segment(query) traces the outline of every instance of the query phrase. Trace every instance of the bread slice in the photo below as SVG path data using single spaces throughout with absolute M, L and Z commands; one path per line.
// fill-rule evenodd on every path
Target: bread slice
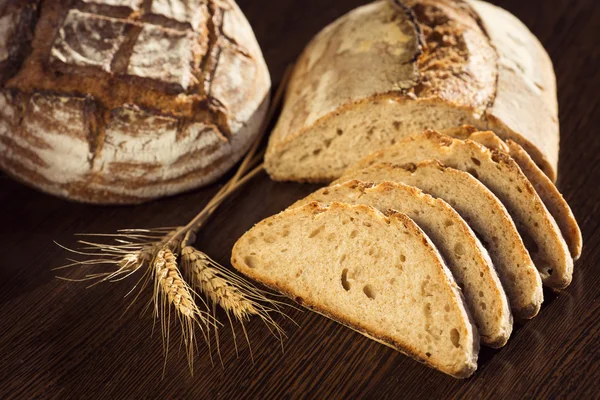
M 486 188 L 483 184 L 466 172 L 446 167 L 437 161 L 424 161 L 417 164 L 397 165 L 386 163 L 378 163 L 359 170 L 348 171 L 337 181 L 341 182 L 348 179 L 358 179 L 375 183 L 387 181 L 401 182 L 408 185 L 415 186 L 432 195 L 442 199 L 452 206 L 467 222 L 487 248 L 508 297 L 512 312 L 516 319 L 525 319 L 532 318 L 538 313 L 543 301 L 542 283 L 539 275 L 509 213 L 497 197 Z
M 377 162 L 411 163 L 432 159 L 437 159 L 448 166 L 469 172 L 490 189 L 503 203 L 513 218 L 545 285 L 557 289 L 562 289 L 569 285 L 572 279 L 573 261 L 569 253 L 567 246 L 555 221 L 546 208 L 533 187 L 514 160 L 504 152 L 487 148 L 471 140 L 454 139 L 434 131 L 427 131 L 422 134 L 403 139 L 395 145 L 373 153 L 357 163 L 352 169 L 359 169 Z
M 572 257 L 576 260 L 580 257 L 583 244 L 581 231 L 570 207 L 552 181 L 537 165 L 532 158 L 522 146 L 514 141 L 509 139 L 505 142 L 492 131 L 479 131 L 471 126 L 462 126 L 442 131 L 442 133 L 462 139 L 470 139 L 476 141 L 489 148 L 499 150 L 509 154 L 519 166 L 524 174 L 529 180 L 559 227 L 568 246 Z
M 296 207 L 315 201 L 325 205 L 336 201 L 351 204 L 366 204 L 384 212 L 390 209 L 406 214 L 426 233 L 440 252 L 465 297 L 466 303 L 479 331 L 481 341 L 488 346 L 498 348 L 506 343 L 512 331 L 512 319 L 506 295 L 487 252 L 464 220 L 443 200 L 433 198 L 414 187 L 398 183 L 386 182 L 376 185 L 355 180 L 323 188 L 292 205 Z
M 477 332 L 466 309 L 459 289 L 432 242 L 411 219 L 401 213 L 390 211 L 387 216 L 370 206 L 333 203 L 327 207 L 313 201 L 305 206 L 289 209 L 264 220 L 243 235 L 234 246 L 231 260 L 234 267 L 244 274 L 285 294 L 299 303 L 443 372 L 459 378 L 469 377 L 475 370 L 479 345 Z

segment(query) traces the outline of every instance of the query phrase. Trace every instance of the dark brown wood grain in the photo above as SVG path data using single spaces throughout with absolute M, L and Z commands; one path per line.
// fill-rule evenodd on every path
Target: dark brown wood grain
M 545 292 L 546 300 L 538 317 L 517 327 L 505 348 L 497 351 L 482 348 L 478 372 L 468 380 L 456 380 L 421 365 L 396 352 L 316 314 L 289 309 L 298 326 L 279 318 L 288 335 L 283 350 L 258 319 L 247 324 L 255 363 L 241 337 L 239 358 L 235 353 L 232 337 L 225 328 L 221 336 L 222 367 L 216 358 L 213 367 L 205 347 L 200 344 L 193 377 L 174 338 L 163 378 L 163 355 L 161 339 L 149 313 L 142 314 L 149 294 L 123 315 L 132 298 L 124 297 L 136 280 L 91 287 L 57 280 L 51 268 L 64 264 L 67 254 L 52 242 L 74 245 L 76 232 L 111 232 L 121 228 L 170 226 L 187 222 L 218 188 L 219 184 L 183 195 L 135 207 L 101 207 L 75 204 L 40 193 L 0 175 L 0 398 L 374 398 L 591 398 L 600 396 L 600 250 L 600 137 L 598 131 L 600 124 L 600 48 L 599 44 L 600 8 L 595 0 L 494 0 L 518 16 L 538 36 L 551 55 L 558 78 L 561 130 L 559 186 L 582 226 L 585 252 L 576 264 L 572 286 L 559 294 Z M 354 0 L 241 0 L 240 5 L 254 27 L 275 83 L 279 80 L 287 64 L 292 62 L 313 34 L 329 22 L 364 1 Z M 199 236 L 196 244 L 221 263 L 229 265 L 230 250 L 236 239 L 254 223 L 277 212 L 317 187 L 313 185 L 272 183 L 263 173 L 223 204 Z M 85 271 L 74 268 L 63 273 L 72 278 L 84 276 Z

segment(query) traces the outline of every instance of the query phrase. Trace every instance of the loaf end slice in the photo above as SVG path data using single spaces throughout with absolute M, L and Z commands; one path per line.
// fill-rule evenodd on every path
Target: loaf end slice
M 325 206 L 312 202 L 304 206 L 287 210 L 260 222 L 237 241 L 232 252 L 232 264 L 240 272 L 285 294 L 299 303 L 443 372 L 458 378 L 469 377 L 476 370 L 479 342 L 477 332 L 471 321 L 458 288 L 437 250 L 428 238 L 411 219 L 403 214 L 390 211 L 388 216 L 369 206 L 337 203 Z

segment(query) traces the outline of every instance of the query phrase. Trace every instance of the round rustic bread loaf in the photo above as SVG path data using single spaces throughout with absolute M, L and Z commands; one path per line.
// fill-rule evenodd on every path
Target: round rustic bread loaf
M 552 180 L 556 179 L 559 148 L 559 132 L 556 82 L 551 60 L 541 44 L 522 22 L 505 10 L 480 0 L 378 0 L 350 11 L 319 32 L 301 54 L 291 75 L 281 116 L 271 136 L 265 159 L 265 167 L 272 179 L 323 182 L 339 178 L 344 170 L 368 154 L 428 129 L 442 130 L 467 124 L 484 131 L 491 130 L 503 139 L 509 139 L 519 144 Z
M 98 203 L 135 203 L 188 190 L 215 181 L 242 156 L 257 132 L 268 107 L 270 83 L 269 73 L 249 23 L 233 0 L 78 0 L 14 1 L 0 2 L 0 167 L 9 174 L 46 192 L 80 201 Z

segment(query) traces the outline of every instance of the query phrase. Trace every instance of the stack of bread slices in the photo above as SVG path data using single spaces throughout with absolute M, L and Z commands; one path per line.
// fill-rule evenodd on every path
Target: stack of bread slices
M 339 179 L 292 205 L 286 210 L 259 223 L 239 239 L 233 249 L 232 264 L 241 272 L 289 296 L 299 303 L 450 375 L 461 378 L 468 377 L 476 370 L 479 343 L 496 348 L 506 345 L 512 331 L 513 321 L 534 318 L 538 313 L 543 300 L 542 285 L 555 289 L 563 289 L 571 283 L 574 261 L 581 254 L 582 242 L 581 233 L 569 207 L 552 182 L 520 146 L 511 140 L 503 141 L 490 131 L 479 131 L 465 126 L 443 132 L 429 131 L 404 138 L 394 145 L 373 153 L 347 169 Z

